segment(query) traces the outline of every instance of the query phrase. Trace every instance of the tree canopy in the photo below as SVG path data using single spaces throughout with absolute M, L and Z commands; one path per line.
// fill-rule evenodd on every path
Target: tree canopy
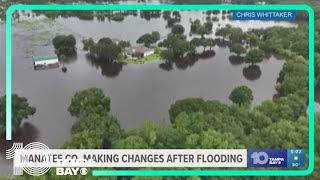
M 147 33 L 138 38 L 136 42 L 140 44 L 143 44 L 147 47 L 151 47 L 149 46 L 155 43 L 159 40 L 160 40 L 160 33 L 158 31 L 154 31 L 151 33 Z
M 212 32 L 212 27 L 213 25 L 211 21 L 206 22 L 202 24 L 198 18 L 197 20 L 196 20 L 192 22 L 191 23 L 191 33 L 196 34 L 202 35 L 201 36 L 203 39 L 204 37 L 204 35 L 207 34 L 211 34 Z
M 109 112 L 110 110 L 110 98 L 107 96 L 105 96 L 104 92 L 100 89 L 94 87 L 88 89 L 76 92 L 74 96 L 71 101 L 71 103 L 68 108 L 68 110 L 72 116 L 81 117 L 86 116 L 90 114 L 105 114 Z
M 183 35 L 183 34 L 185 30 L 185 29 L 182 25 L 178 24 L 176 25 L 174 25 L 171 30 L 172 33 L 174 34 Z
M 105 38 L 101 38 L 98 42 L 91 45 L 89 49 L 89 53 L 94 57 L 99 60 L 115 61 L 120 55 L 123 51 L 123 44 L 120 44 L 107 37 L 103 37 Z
M 83 50 L 88 51 L 91 47 L 95 45 L 95 43 L 93 39 L 91 38 L 87 39 L 83 39 L 82 41 L 83 45 Z
M 27 119 L 30 116 L 35 114 L 36 110 L 37 109 L 29 105 L 27 98 L 18 96 L 17 94 L 13 94 L 12 97 L 12 131 L 15 132 L 20 128 L 21 123 L 23 119 Z M 0 130 L 0 135 L 2 135 L 3 134 L 5 130 L 6 112 L 6 96 L 2 96 L 1 98 L 0 96 L 0 125 L 1 123 Z
M 230 47 L 230 52 L 232 52 L 236 54 L 238 55 L 236 56 L 239 56 L 247 51 L 246 50 L 244 47 L 242 47 L 244 46 L 239 43 L 233 43 Z
M 58 54 L 71 54 L 75 52 L 76 46 L 75 48 L 76 42 L 76 40 L 74 36 L 72 35 L 57 35 L 52 41 L 53 45 L 56 50 Z
M 262 61 L 264 57 L 264 52 L 262 50 L 258 49 L 251 49 L 253 50 L 249 50 L 245 57 L 245 61 L 248 63 L 251 63 L 253 65 Z
M 240 105 L 249 105 L 253 99 L 253 97 L 251 89 L 246 86 L 239 86 L 235 88 L 234 88 L 230 94 L 229 99 L 234 103 Z
M 182 59 L 185 55 L 186 53 L 190 51 L 190 44 L 185 38 L 180 36 L 181 35 L 176 35 L 171 33 L 168 36 L 161 44 L 162 46 L 167 48 L 166 54 L 163 55 L 166 55 L 162 58 L 169 59 L 172 57 Z M 168 57 L 165 57 L 166 56 Z

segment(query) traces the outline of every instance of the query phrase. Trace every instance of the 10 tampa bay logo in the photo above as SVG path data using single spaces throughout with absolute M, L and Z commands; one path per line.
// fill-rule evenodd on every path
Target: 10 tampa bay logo
M 42 143 L 38 142 L 34 142 L 30 143 L 23 147 L 23 143 L 13 143 L 12 147 L 10 149 L 6 150 L 6 158 L 7 160 L 16 158 L 15 157 L 16 151 L 19 150 L 49 150 L 49 147 Z M 45 174 L 50 171 L 50 167 L 15 167 L 15 164 L 13 170 L 13 175 L 23 175 L 23 171 L 32 176 L 40 176 Z M 61 176 L 69 175 L 70 176 L 74 175 L 74 176 L 78 175 L 82 175 L 83 176 L 88 174 L 88 169 L 83 167 L 82 168 L 78 167 L 57 167 L 56 170 L 56 175 Z
M 6 159 L 14 159 L 15 157 L 15 151 L 20 150 L 49 150 L 49 147 L 42 143 L 38 142 L 32 142 L 23 147 L 23 143 L 13 143 L 12 147 L 10 149 L 6 150 Z M 30 175 L 35 176 L 39 176 L 43 175 L 49 171 L 50 169 L 50 167 L 22 167 L 24 168 L 14 166 L 13 169 L 13 175 L 23 175 L 23 172 L 25 172 Z

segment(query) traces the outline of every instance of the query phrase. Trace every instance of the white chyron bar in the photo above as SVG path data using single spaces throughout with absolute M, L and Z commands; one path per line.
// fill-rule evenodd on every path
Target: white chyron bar
M 61 149 L 39 150 L 25 150 L 17 150 L 14 160 L 14 166 L 17 167 L 247 167 L 247 149 L 106 149 L 102 150 L 90 149 Z

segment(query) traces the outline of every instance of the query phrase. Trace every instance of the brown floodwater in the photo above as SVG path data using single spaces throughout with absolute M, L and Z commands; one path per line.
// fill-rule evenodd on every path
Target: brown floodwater
M 205 99 L 216 99 L 230 105 L 228 97 L 233 88 L 240 85 L 247 85 L 252 89 L 254 97 L 253 105 L 256 105 L 267 99 L 271 99 L 276 92 L 275 88 L 276 80 L 284 62 L 272 56 L 254 67 L 250 67 L 245 63 L 237 62 L 237 58 L 228 58 L 232 55 L 227 47 L 220 47 L 216 46 L 210 51 L 203 53 L 198 60 L 190 60 L 185 63 L 178 62 L 174 64 L 159 62 L 149 64 L 137 65 L 133 64 L 125 65 L 106 63 L 97 64 L 87 59 L 85 53 L 81 50 L 82 46 L 81 39 L 91 37 L 96 40 L 105 36 L 125 40 L 130 40 L 133 45 L 140 35 L 156 30 L 160 32 L 163 37 L 171 30 L 166 28 L 166 22 L 161 18 L 146 20 L 139 17 L 127 16 L 123 22 L 113 22 L 105 21 L 101 22 L 96 20 L 88 21 L 75 18 L 59 18 L 55 21 L 49 21 L 42 18 L 36 18 L 30 23 L 13 23 L 13 51 L 12 55 L 13 77 L 13 92 L 27 98 L 31 106 L 37 107 L 35 115 L 24 121 L 22 128 L 14 137 L 15 141 L 27 143 L 33 141 L 43 142 L 51 148 L 57 148 L 70 137 L 70 129 L 76 119 L 70 116 L 67 110 L 72 97 L 77 91 L 92 87 L 101 88 L 111 99 L 111 114 L 117 117 L 122 127 L 126 129 L 131 129 L 140 125 L 147 121 L 153 121 L 163 123 L 168 123 L 168 110 L 171 104 L 177 100 L 189 97 L 201 97 Z M 51 43 L 51 38 L 60 33 L 65 34 L 74 34 L 77 39 L 78 52 L 76 59 L 63 63 L 68 72 L 63 73 L 60 68 L 35 71 L 33 67 L 32 56 L 42 54 L 53 54 L 54 50 Z M 270 22 L 262 23 L 257 21 L 233 22 L 227 19 L 214 22 L 214 29 L 229 23 L 245 30 L 259 27 L 264 28 L 277 25 L 292 27 L 297 25 L 284 22 Z M 4 150 L 10 147 L 11 142 L 5 142 L 2 138 L 0 152 L 0 175 L 11 174 L 12 164 L 4 159 Z M 201 12 L 182 12 L 182 23 L 186 28 L 186 35 L 190 29 L 189 19 L 199 18 L 204 21 L 206 16 Z M 1 58 L 0 94 L 4 95 L 4 58 Z M 4 25 L 0 25 L 1 34 L 3 34 Z

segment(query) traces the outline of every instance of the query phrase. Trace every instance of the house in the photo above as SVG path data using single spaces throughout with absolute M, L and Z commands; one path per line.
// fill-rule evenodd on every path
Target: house
M 47 55 L 43 56 L 33 56 L 34 68 L 36 69 L 40 68 L 44 68 L 59 67 L 59 63 L 58 56 L 56 55 Z
M 144 46 L 136 46 L 138 47 L 127 48 L 125 49 L 125 53 L 127 56 L 139 58 L 147 56 L 154 54 L 154 49 L 148 48 Z

